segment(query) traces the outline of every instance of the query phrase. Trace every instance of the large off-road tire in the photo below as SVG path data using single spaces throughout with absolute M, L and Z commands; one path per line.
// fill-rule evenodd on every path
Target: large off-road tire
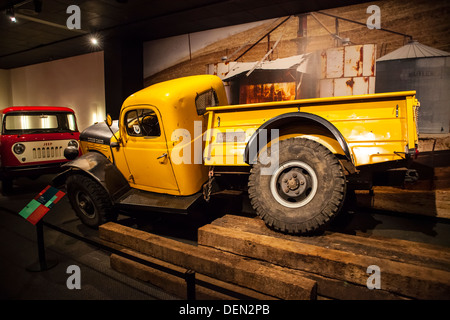
M 101 225 L 109 221 L 115 221 L 117 218 L 117 214 L 114 209 L 112 202 L 108 194 L 104 188 L 91 178 L 81 174 L 73 174 L 68 177 L 66 181 L 67 194 L 72 207 L 82 222 L 86 225 L 92 228 L 97 228 Z
M 281 141 L 274 146 L 268 148 L 267 152 L 260 152 L 257 163 L 253 166 L 249 179 L 249 196 L 253 207 L 268 226 L 280 231 L 294 234 L 303 233 L 311 233 L 324 227 L 339 211 L 345 199 L 346 182 L 342 167 L 335 155 L 322 145 L 312 140 L 301 138 L 293 138 Z M 268 159 L 275 156 L 276 146 L 278 147 L 278 164 L 269 170 Z

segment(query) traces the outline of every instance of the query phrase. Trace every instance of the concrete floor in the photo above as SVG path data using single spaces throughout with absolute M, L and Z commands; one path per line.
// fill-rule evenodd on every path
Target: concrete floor
M 109 253 L 46 227 L 44 229 L 47 260 L 57 259 L 57 265 L 49 270 L 42 272 L 31 272 L 26 269 L 38 260 L 35 226 L 16 214 L 33 198 L 50 183 L 52 176 L 43 176 L 35 181 L 23 178 L 15 180 L 14 191 L 11 195 L 0 197 L 0 299 L 21 300 L 25 299 L 64 300 L 150 300 L 155 299 L 170 300 L 174 297 L 146 283 L 134 280 L 111 269 L 109 265 Z M 352 212 L 346 212 L 334 222 L 330 229 L 351 234 L 362 233 L 373 236 L 390 237 L 435 244 L 450 247 L 450 222 L 417 216 L 407 216 L 383 212 L 365 212 L 357 210 Z M 196 242 L 196 231 L 198 227 L 225 213 L 235 213 L 238 209 L 228 206 L 232 202 L 220 198 L 210 210 L 215 216 L 201 216 L 193 217 L 160 215 L 156 214 L 148 215 L 119 216 L 119 222 L 137 228 L 169 237 L 192 243 Z M 98 240 L 97 231 L 87 228 L 76 217 L 66 196 L 45 215 L 45 221 L 92 240 Z M 68 289 L 66 283 L 69 276 L 66 269 L 71 265 L 80 266 L 81 276 L 81 289 Z M 253 214 L 246 201 L 242 209 L 247 216 Z
M 57 265 L 49 270 L 42 272 L 31 272 L 26 269 L 38 260 L 36 236 L 36 227 L 16 214 L 51 181 L 52 176 L 44 176 L 34 181 L 22 178 L 15 181 L 14 194 L 7 196 L 0 196 L 0 299 L 32 299 L 109 300 L 173 299 L 175 298 L 146 283 L 134 280 L 111 269 L 109 265 L 109 253 L 48 228 L 44 226 L 44 235 L 47 260 L 57 260 Z M 98 240 L 97 231 L 90 229 L 78 222 L 66 196 L 52 208 L 44 218 L 46 222 L 53 224 L 93 240 Z M 81 279 L 81 289 L 68 289 L 66 283 L 69 276 L 66 269 L 71 265 L 76 265 L 80 267 Z

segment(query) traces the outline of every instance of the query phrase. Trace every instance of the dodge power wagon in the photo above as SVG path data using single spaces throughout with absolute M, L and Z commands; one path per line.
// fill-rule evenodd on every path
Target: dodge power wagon
M 406 160 L 415 154 L 417 148 L 416 113 L 419 104 L 414 91 L 236 105 L 229 105 L 222 80 L 216 76 L 203 75 L 182 78 L 156 84 L 135 93 L 124 101 L 118 121 L 113 124 L 110 117 L 103 123 L 93 125 L 80 134 L 83 155 L 64 166 L 69 169 L 54 179 L 57 186 L 65 183 L 71 204 L 83 223 L 93 227 L 116 218 L 118 209 L 135 210 L 147 209 L 160 211 L 185 212 L 197 201 L 208 200 L 213 193 L 224 188 L 239 189 L 248 193 L 253 208 L 268 226 L 280 231 L 296 234 L 309 233 L 321 228 L 337 215 L 343 204 L 347 191 L 359 188 L 361 184 L 367 185 L 378 171 L 404 166 Z
M 79 146 L 79 133 L 74 112 L 71 108 L 59 107 L 20 107 L 16 106 L 0 110 L 1 121 L 0 150 L 0 175 L 3 192 L 10 191 L 14 178 L 23 176 L 32 177 L 37 177 L 42 174 L 61 171 L 61 164 L 68 162 L 63 153 L 67 147 L 74 147 L 78 152 Z

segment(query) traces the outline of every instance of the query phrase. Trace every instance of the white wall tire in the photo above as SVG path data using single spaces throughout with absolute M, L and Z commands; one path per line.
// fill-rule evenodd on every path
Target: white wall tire
M 252 205 L 256 212 L 268 226 L 280 231 L 293 234 L 304 234 L 314 232 L 325 227 L 328 222 L 337 215 L 341 208 L 345 198 L 346 188 L 345 176 L 340 163 L 334 154 L 322 145 L 314 141 L 302 138 L 293 138 L 282 140 L 274 150 L 278 149 L 279 153 L 278 160 L 278 166 L 272 171 L 272 175 L 261 174 L 262 170 L 267 168 L 268 159 L 271 148 L 259 155 L 258 161 L 251 170 L 249 181 L 249 195 Z M 301 181 L 305 181 L 303 185 L 299 185 Z

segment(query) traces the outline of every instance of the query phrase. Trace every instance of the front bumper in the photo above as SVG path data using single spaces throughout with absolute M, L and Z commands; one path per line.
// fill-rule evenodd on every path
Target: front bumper
M 46 174 L 53 174 L 61 172 L 65 169 L 61 167 L 65 162 L 54 163 L 37 165 L 36 164 L 28 166 L 24 166 L 4 167 L 0 168 L 0 178 L 2 179 L 6 178 L 27 177 L 38 176 Z

